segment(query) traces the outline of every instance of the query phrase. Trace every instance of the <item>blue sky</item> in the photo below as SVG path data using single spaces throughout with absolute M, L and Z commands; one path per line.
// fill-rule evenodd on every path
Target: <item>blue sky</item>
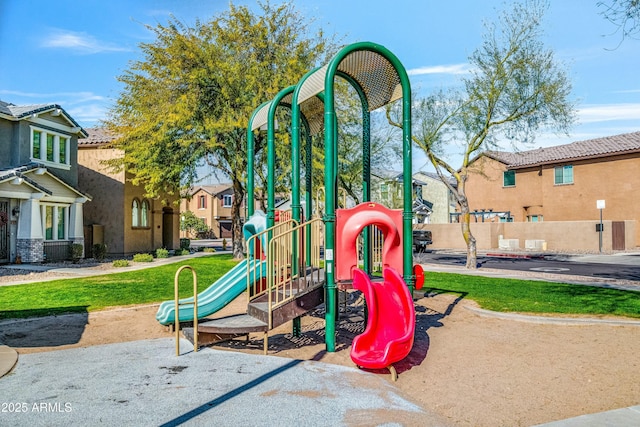
M 58 103 L 84 127 L 94 126 L 102 119 L 121 88 L 116 79 L 139 54 L 138 44 L 154 40 L 144 24 L 165 23 L 170 13 L 189 25 L 197 18 L 205 21 L 229 6 L 227 0 L 99 0 L 72 1 L 0 0 L 0 100 L 17 104 Z M 467 58 L 480 44 L 484 20 L 491 20 L 503 6 L 502 0 L 455 0 L 447 1 L 423 0 L 297 0 L 294 5 L 306 17 L 315 17 L 315 22 L 327 32 L 344 35 L 343 42 L 370 41 L 384 45 L 398 56 L 410 74 L 413 88 L 424 95 L 435 88 L 454 86 L 467 67 Z M 539 136 L 533 148 L 640 130 L 640 40 L 627 39 L 619 46 L 620 34 L 610 35 L 616 29 L 598 13 L 597 0 L 553 0 L 546 16 L 546 43 L 555 50 L 558 59 L 566 64 L 573 86 L 573 96 L 578 102 L 578 122 L 569 137 L 545 134 Z M 257 2 L 236 0 L 234 4 L 255 7 Z

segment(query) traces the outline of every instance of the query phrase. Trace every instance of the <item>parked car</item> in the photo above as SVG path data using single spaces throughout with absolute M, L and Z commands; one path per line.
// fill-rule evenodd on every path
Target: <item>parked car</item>
M 428 245 L 432 244 L 432 235 L 431 231 L 427 230 L 413 230 L 413 246 L 414 252 L 425 252 Z

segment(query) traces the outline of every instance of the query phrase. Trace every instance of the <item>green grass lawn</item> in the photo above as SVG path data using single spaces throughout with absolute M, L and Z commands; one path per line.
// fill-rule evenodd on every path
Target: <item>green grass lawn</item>
M 456 294 L 475 301 L 484 309 L 502 312 L 511 312 L 593 315 L 613 315 L 640 318 L 640 292 L 628 291 L 588 286 L 528 280 L 504 279 L 444 273 L 434 273 L 426 272 L 425 277 L 425 285 L 423 289 L 426 293 L 439 293 L 444 292 Z
M 0 319 L 29 317 L 74 312 L 98 311 L 107 307 L 154 303 L 173 299 L 174 277 L 177 270 L 181 265 L 190 265 L 197 271 L 199 291 L 202 291 L 236 264 L 230 255 L 213 255 L 141 270 L 84 278 L 68 279 L 21 285 L 0 287 Z M 482 308 L 497 311 L 560 314 L 613 315 L 640 318 L 640 292 L 618 290 L 594 287 L 526 280 L 503 279 L 444 273 L 427 272 L 423 291 L 429 293 L 449 292 L 478 302 Z M 191 273 L 185 270 L 180 277 L 180 297 L 191 296 L 193 287 Z
M 9 318 L 19 318 L 73 312 L 95 311 L 107 307 L 154 303 L 174 298 L 174 276 L 179 267 L 183 265 L 191 265 L 196 271 L 199 291 L 204 290 L 236 264 L 230 255 L 212 255 L 140 270 L 84 278 L 64 279 L 46 282 L 0 287 L 0 319 Z M 187 270 L 181 273 L 179 283 L 181 299 L 193 295 L 193 283 L 191 271 Z

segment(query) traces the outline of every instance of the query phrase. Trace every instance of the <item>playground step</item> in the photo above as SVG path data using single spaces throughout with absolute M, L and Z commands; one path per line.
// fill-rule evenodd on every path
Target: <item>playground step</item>
M 272 313 L 272 327 L 274 328 L 288 321 L 305 314 L 319 305 L 324 302 L 324 288 L 320 285 L 296 296 L 294 299 L 283 304 L 273 308 Z M 247 310 L 248 315 L 266 323 L 269 322 L 268 306 L 267 295 L 249 303 Z
M 198 340 L 200 345 L 208 345 L 228 340 L 242 336 L 246 336 L 250 333 L 255 332 L 266 332 L 268 328 L 267 324 L 247 314 L 239 314 L 216 319 L 207 319 L 198 324 Z M 193 327 L 182 328 L 184 337 L 193 343 Z

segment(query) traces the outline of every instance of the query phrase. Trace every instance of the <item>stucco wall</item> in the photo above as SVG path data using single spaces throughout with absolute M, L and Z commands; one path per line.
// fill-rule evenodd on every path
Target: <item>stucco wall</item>
M 104 225 L 104 242 L 107 246 L 107 253 L 111 255 L 120 255 L 125 253 L 124 226 L 122 215 L 124 207 L 124 172 L 113 172 L 100 162 L 114 157 L 118 153 L 111 149 L 79 149 L 78 154 L 79 167 L 78 172 L 78 185 L 80 190 L 91 195 L 94 199 L 84 204 L 84 223 L 86 227 L 95 224 Z
M 519 239 L 519 250 L 525 250 L 525 240 L 545 240 L 547 251 L 574 252 L 599 252 L 599 234 L 596 230 L 596 225 L 600 221 L 546 221 L 538 223 L 515 222 L 511 223 L 471 223 L 471 230 L 477 242 L 477 249 L 482 250 L 498 249 L 500 235 L 504 239 Z M 429 248 L 436 249 L 462 249 L 466 248 L 461 229 L 461 224 L 434 224 L 414 225 L 414 229 L 424 229 L 431 230 L 433 243 Z M 640 243 L 636 238 L 637 232 L 637 221 L 624 221 L 625 227 L 625 249 L 634 250 Z M 603 224 L 604 228 L 602 250 L 608 252 L 612 252 L 612 221 L 604 220 Z
M 483 156 L 473 164 L 474 173 L 467 180 L 466 190 L 471 210 L 492 209 L 496 211 L 510 211 L 515 222 L 527 221 L 527 215 L 542 215 L 544 222 L 569 221 L 599 221 L 600 213 L 596 206 L 596 200 L 605 200 L 607 206 L 603 211 L 603 219 L 614 221 L 640 221 L 640 199 L 631 196 L 640 185 L 640 155 L 636 154 L 572 162 L 574 179 L 572 184 L 556 185 L 554 181 L 554 165 L 548 165 L 516 170 L 516 186 L 504 188 L 502 174 L 506 169 L 504 164 Z M 635 241 L 640 243 L 640 227 L 635 227 Z

